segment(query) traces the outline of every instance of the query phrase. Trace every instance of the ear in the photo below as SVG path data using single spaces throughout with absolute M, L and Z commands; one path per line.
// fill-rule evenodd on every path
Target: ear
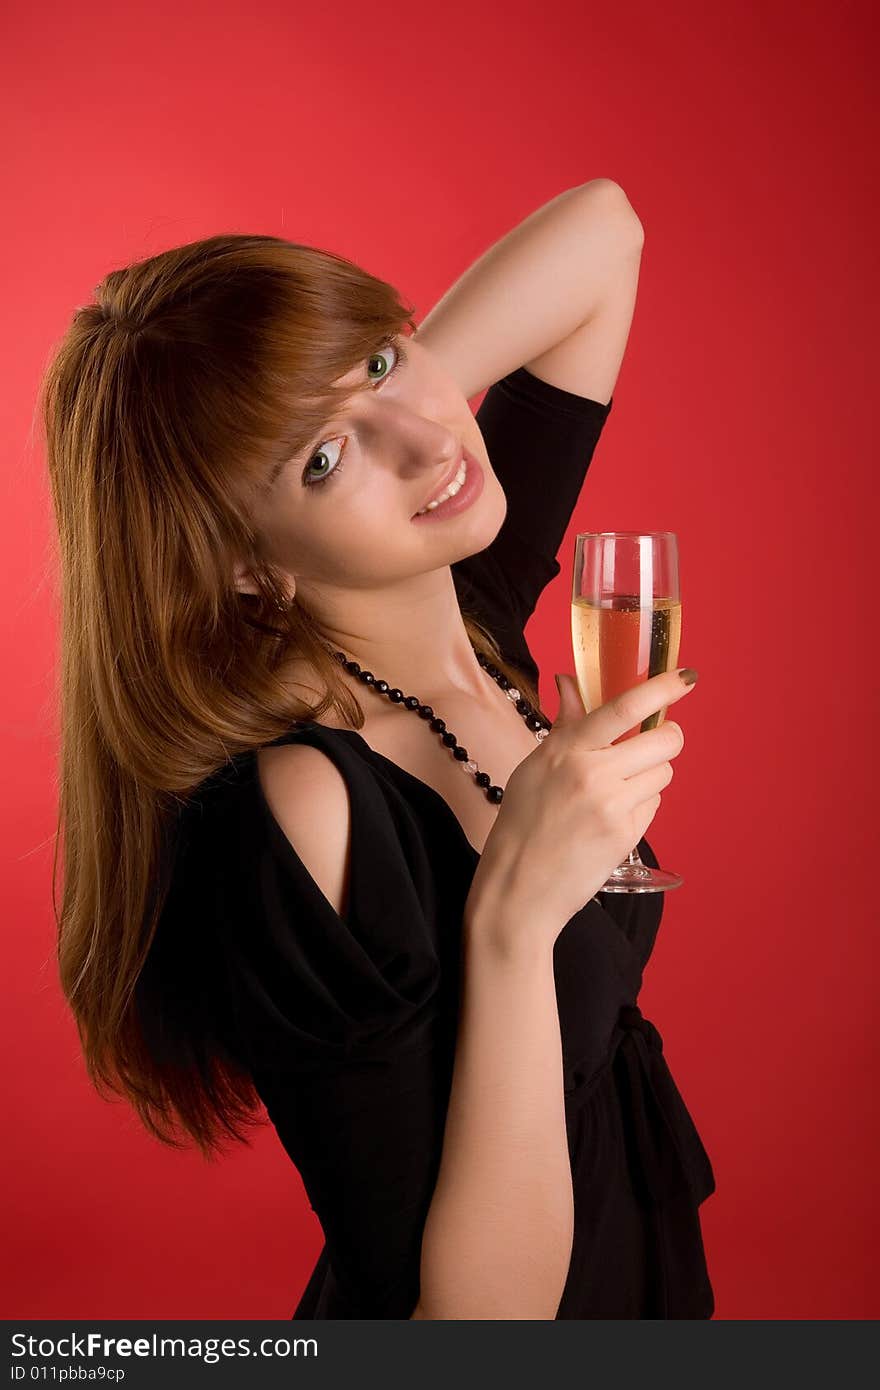
M 243 563 L 237 562 L 234 568 L 234 583 L 237 591 L 257 595 L 259 591 L 254 581 L 252 573 Z M 296 586 L 295 578 L 291 574 L 284 573 L 282 579 L 283 586 L 285 590 L 287 603 L 292 602 L 295 594 Z
M 255 594 L 259 592 L 255 586 L 250 570 L 243 563 L 236 563 L 234 571 L 234 582 L 236 589 L 240 592 Z

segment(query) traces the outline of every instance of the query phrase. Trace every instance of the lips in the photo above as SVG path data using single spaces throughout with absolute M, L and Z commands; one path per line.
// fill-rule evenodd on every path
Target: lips
M 434 487 L 421 503 L 417 511 L 422 511 L 433 500 L 437 497 L 451 484 L 459 470 L 466 455 L 463 447 L 448 472 Z

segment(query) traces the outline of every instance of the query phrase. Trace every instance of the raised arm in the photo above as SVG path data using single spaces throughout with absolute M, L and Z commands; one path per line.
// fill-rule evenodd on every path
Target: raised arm
M 604 404 L 611 400 L 632 320 L 644 234 L 639 218 L 620 185 L 607 178 L 599 178 L 565 191 L 537 209 L 491 246 L 451 286 L 418 327 L 418 342 L 436 354 L 470 400 L 522 365 L 549 383 Z
M 640 222 L 619 184 L 599 178 L 561 194 L 537 210 L 483 254 L 447 292 L 419 327 L 418 341 L 437 355 L 470 399 L 489 387 L 476 415 L 494 468 L 507 496 L 507 516 L 498 536 L 488 549 L 453 566 L 462 606 L 485 610 L 506 652 L 536 679 L 535 668 L 521 633 L 544 587 L 560 572 L 556 556 L 578 499 L 593 452 L 608 415 L 633 316 L 644 236 Z

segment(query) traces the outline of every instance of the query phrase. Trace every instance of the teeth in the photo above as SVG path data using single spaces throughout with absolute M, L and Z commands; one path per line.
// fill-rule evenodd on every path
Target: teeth
M 451 484 L 435 499 L 430 502 L 427 506 L 415 514 L 420 515 L 425 514 L 426 511 L 434 509 L 444 501 L 456 495 L 465 481 L 467 468 L 465 460 L 463 460 L 459 470 Z

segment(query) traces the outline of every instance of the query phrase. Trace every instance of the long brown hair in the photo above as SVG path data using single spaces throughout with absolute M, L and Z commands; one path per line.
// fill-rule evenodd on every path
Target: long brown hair
M 88 1074 L 102 1098 L 124 1097 L 156 1139 L 179 1149 L 193 1140 L 208 1160 L 220 1152 L 223 1136 L 242 1142 L 260 1104 L 250 1077 L 226 1057 L 210 1056 L 182 1018 L 164 1019 L 161 1050 L 146 1022 L 161 1001 L 143 1001 L 150 973 L 144 970 L 168 887 L 169 848 L 180 811 L 195 788 L 231 759 L 333 709 L 355 730 L 364 726 L 363 708 L 339 673 L 319 625 L 297 599 L 287 606 L 279 576 L 262 557 L 249 503 L 274 467 L 307 446 L 351 388 L 330 386 L 414 321 L 393 287 L 336 254 L 262 235 L 220 235 L 174 248 L 106 275 L 93 302 L 77 309 L 44 374 L 39 399 L 58 545 L 60 608 L 58 829 L 52 883 L 60 983 L 76 1021 Z M 304 655 L 323 679 L 323 696 L 311 707 L 284 688 L 278 669 L 292 653 Z M 494 640 L 473 614 L 464 614 L 470 640 L 538 707 L 537 693 L 522 671 L 507 666 Z M 257 592 L 242 593 L 233 580 L 237 561 L 248 564 Z M 61 909 L 55 896 L 60 851 L 64 862 Z

